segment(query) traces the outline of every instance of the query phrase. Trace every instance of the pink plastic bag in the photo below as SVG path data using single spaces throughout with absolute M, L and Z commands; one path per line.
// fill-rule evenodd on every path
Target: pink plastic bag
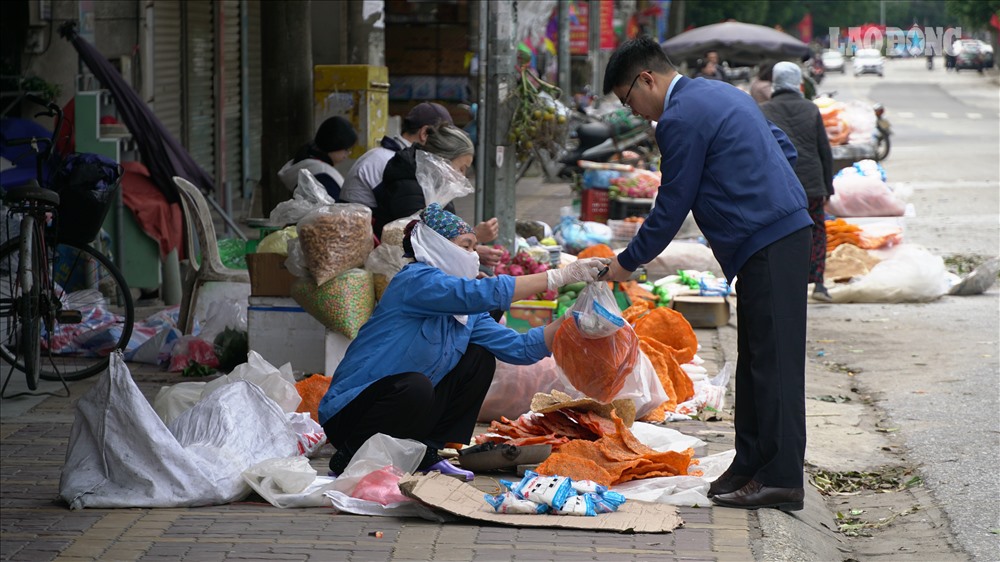
M 401 502 L 413 501 L 400 492 L 398 484 L 403 474 L 400 470 L 393 466 L 389 465 L 366 475 L 358 482 L 351 494 L 353 498 L 376 502 L 384 506 Z
M 181 372 L 192 361 L 213 368 L 218 368 L 219 362 L 215 352 L 214 345 L 196 336 L 187 335 L 178 339 L 171 350 L 168 371 L 173 372 Z

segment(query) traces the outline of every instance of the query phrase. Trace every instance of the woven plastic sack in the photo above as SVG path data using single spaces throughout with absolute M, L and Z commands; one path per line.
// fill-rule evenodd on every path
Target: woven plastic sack
M 291 296 L 300 306 L 328 329 L 339 333 L 351 339 L 355 338 L 362 325 L 370 318 L 374 308 L 374 292 L 372 274 L 362 269 L 351 269 L 346 272 L 318 286 L 306 279 L 297 279 L 291 286 Z
M 336 204 L 314 210 L 300 220 L 297 226 L 298 238 L 305 264 L 317 284 L 321 285 L 351 268 L 361 267 L 373 247 L 372 215 L 370 209 L 362 205 L 354 204 Z
M 402 249 L 396 246 L 383 244 L 376 248 L 370 253 L 365 262 L 365 269 L 373 274 L 374 291 L 376 300 L 380 300 L 385 289 L 394 276 L 406 265 L 408 260 L 404 258 Z
M 603 403 L 609 403 L 619 394 L 634 369 L 639 357 L 639 340 L 629 324 L 624 326 L 608 336 L 597 338 L 587 337 L 579 329 L 576 322 L 567 320 L 562 323 L 555 336 L 552 352 L 557 364 L 562 370 L 571 384 L 587 396 Z

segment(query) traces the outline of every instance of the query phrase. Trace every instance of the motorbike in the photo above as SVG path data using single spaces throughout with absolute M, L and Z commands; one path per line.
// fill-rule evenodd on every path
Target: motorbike
M 890 136 L 892 133 L 891 126 L 888 120 L 885 116 L 885 109 L 879 102 L 873 106 L 876 117 L 876 129 L 875 136 L 876 140 L 875 161 L 881 161 L 887 158 L 890 150 Z
M 550 154 L 546 149 L 536 148 L 528 158 L 518 164 L 516 179 L 520 180 L 533 163 L 539 164 L 545 177 L 551 181 L 557 179 L 571 179 L 584 173 L 579 161 L 586 161 L 603 163 L 611 161 L 634 165 L 640 161 L 646 161 L 656 153 L 655 131 L 649 122 L 631 114 L 622 107 L 602 116 L 592 113 L 575 112 L 571 117 L 569 133 L 566 145 L 558 154 Z

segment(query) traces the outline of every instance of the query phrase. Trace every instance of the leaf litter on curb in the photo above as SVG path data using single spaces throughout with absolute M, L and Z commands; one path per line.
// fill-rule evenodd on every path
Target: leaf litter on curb
M 830 496 L 856 495 L 864 491 L 874 491 L 883 493 L 899 491 L 922 484 L 921 477 L 913 474 L 913 469 L 905 467 L 889 467 L 877 472 L 863 472 L 857 471 L 839 472 L 820 470 L 813 472 L 810 477 L 810 481 L 815 488 L 825 495 Z
M 887 517 L 880 518 L 876 521 L 864 521 L 860 517 L 865 511 L 860 509 L 852 509 L 846 514 L 839 512 L 836 513 L 836 518 L 838 525 L 838 530 L 846 536 L 857 537 L 872 537 L 872 531 L 889 526 L 896 518 L 916 513 L 920 509 L 920 505 L 916 505 L 903 511 L 894 513 Z

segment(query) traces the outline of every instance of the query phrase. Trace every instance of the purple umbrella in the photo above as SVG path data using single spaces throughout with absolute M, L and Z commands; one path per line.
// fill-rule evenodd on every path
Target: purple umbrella
M 77 51 L 81 59 L 105 88 L 110 90 L 122 119 L 137 143 L 142 160 L 150 172 L 152 181 L 164 194 L 169 202 L 179 202 L 179 196 L 172 180 L 173 176 L 180 176 L 210 192 L 214 190 L 214 180 L 194 160 L 182 145 L 174 139 L 162 123 L 105 57 L 77 33 L 75 20 L 62 25 L 59 30 L 61 36 L 69 41 Z
M 810 55 L 810 49 L 805 43 L 787 34 L 766 26 L 736 22 L 725 22 L 699 27 L 682 33 L 662 43 L 662 47 L 667 56 L 676 62 L 703 57 L 707 51 L 717 51 L 721 59 L 727 61 L 732 65 L 753 65 L 768 60 L 806 60 Z

